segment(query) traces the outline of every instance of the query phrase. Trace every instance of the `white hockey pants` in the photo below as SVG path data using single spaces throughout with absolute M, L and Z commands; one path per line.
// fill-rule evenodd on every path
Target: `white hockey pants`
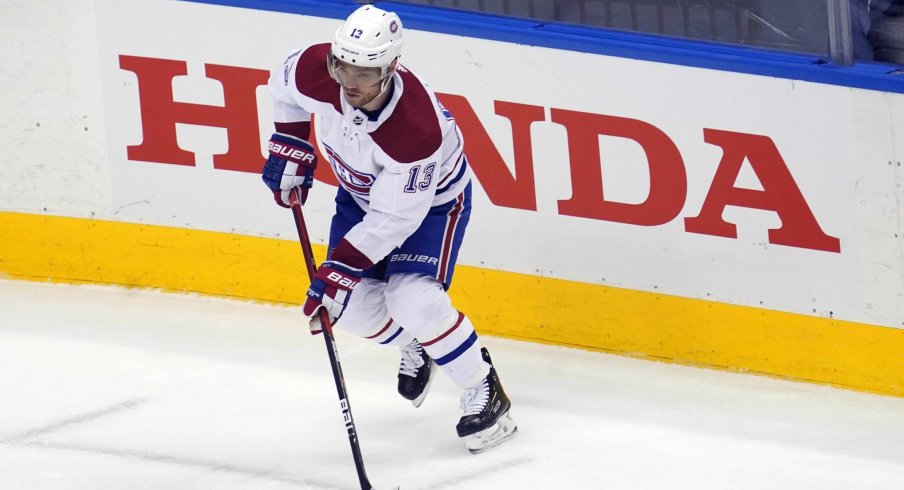
M 391 275 L 388 282 L 364 278 L 355 289 L 337 325 L 344 330 L 385 345 L 404 346 L 416 338 L 431 357 L 456 384 L 463 388 L 468 388 L 480 382 L 489 372 L 489 365 L 481 359 L 480 342 L 470 320 L 452 306 L 449 296 L 435 279 L 421 274 L 404 273 Z

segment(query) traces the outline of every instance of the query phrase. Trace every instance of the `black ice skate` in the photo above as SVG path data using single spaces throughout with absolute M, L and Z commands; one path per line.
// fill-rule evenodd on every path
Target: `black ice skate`
M 482 348 L 481 352 L 484 360 L 490 365 L 490 371 L 486 378 L 478 385 L 465 391 L 461 400 L 461 407 L 464 411 L 463 415 L 456 427 L 459 437 L 464 438 L 468 449 L 471 453 L 476 454 L 498 445 L 512 437 L 517 433 L 517 427 L 509 413 L 511 404 L 503 389 L 486 348 Z
M 415 340 L 401 348 L 401 362 L 398 377 L 398 391 L 401 396 L 411 401 L 415 407 L 419 407 L 426 396 L 432 381 L 432 372 L 435 364 L 420 344 Z

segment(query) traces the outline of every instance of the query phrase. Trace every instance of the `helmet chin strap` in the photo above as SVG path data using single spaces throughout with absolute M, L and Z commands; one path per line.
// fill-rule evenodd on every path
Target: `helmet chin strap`
M 381 81 L 381 90 L 377 97 L 381 95 L 386 92 L 392 82 L 392 79 L 395 72 L 395 68 L 393 68 L 392 71 L 388 71 L 384 78 Z
M 369 104 L 373 101 L 379 98 L 384 94 L 385 94 L 390 86 L 392 79 L 391 75 L 384 78 L 381 82 L 381 88 L 380 92 L 370 99 L 362 104 L 359 108 L 363 108 L 365 106 Z
M 384 67 L 385 73 L 383 73 L 383 78 L 381 81 L 381 90 L 377 97 L 381 95 L 386 92 L 392 82 L 393 76 L 397 70 L 399 57 L 396 57 L 390 64 Z

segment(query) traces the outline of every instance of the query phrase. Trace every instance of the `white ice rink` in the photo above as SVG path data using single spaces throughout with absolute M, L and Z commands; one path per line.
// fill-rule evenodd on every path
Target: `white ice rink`
M 114 288 L 0 281 L 0 489 L 220 489 L 357 489 L 357 482 L 322 338 L 309 335 L 297 309 L 193 296 Z M 397 352 L 338 332 L 337 338 L 368 473 L 376 488 L 497 490 L 502 489 L 904 489 L 904 400 L 830 388 L 485 337 L 513 405 L 512 413 L 521 428 L 517 438 L 482 455 L 469 455 L 455 435 L 459 392 L 445 377 L 438 378 L 422 408 L 416 409 L 395 394 Z

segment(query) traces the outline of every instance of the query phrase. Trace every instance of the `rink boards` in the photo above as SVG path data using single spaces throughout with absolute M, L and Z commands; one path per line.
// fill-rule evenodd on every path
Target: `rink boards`
M 464 130 L 475 178 L 475 208 L 451 294 L 483 333 L 817 381 L 882 393 L 904 395 L 904 247 L 902 237 L 902 149 L 894 143 L 904 140 L 904 94 L 411 30 L 407 31 L 404 62 L 429 82 Z M 19 60 L 31 73 L 30 83 L 0 95 L 1 102 L 22 117 L 2 130 L 10 141 L 0 173 L 0 270 L 13 277 L 122 284 L 298 304 L 306 286 L 290 214 L 275 206 L 257 175 L 263 146 L 271 130 L 266 71 L 294 48 L 329 39 L 339 22 L 334 19 L 180 2 L 101 0 L 53 7 L 26 6 L 21 31 L 9 31 L 29 46 Z M 325 242 L 334 189 L 324 171 L 305 210 L 315 242 Z

